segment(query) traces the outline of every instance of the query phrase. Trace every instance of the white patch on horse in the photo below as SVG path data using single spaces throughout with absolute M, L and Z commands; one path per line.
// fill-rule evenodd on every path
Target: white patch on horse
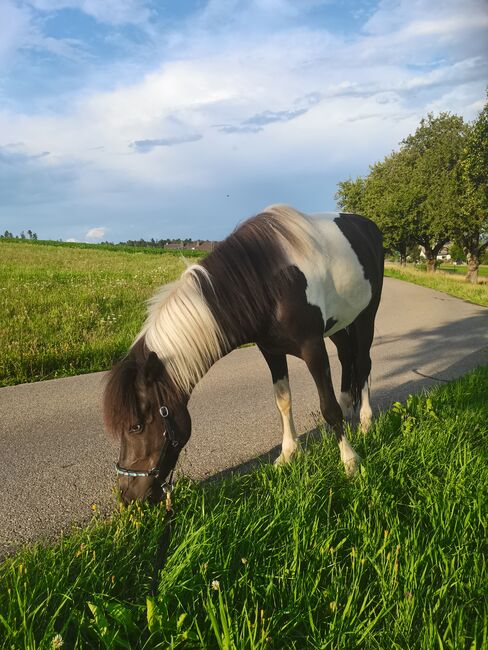
M 138 338 L 145 336 L 145 342 L 149 350 L 155 352 L 164 364 L 166 370 L 178 388 L 188 394 L 214 363 L 228 351 L 229 345 L 224 334 L 215 319 L 205 300 L 202 290 L 202 282 L 208 282 L 212 287 L 212 282 L 207 270 L 199 265 L 193 265 L 186 269 L 179 280 L 164 286 L 158 292 L 148 303 L 148 313 L 147 318 Z
M 351 446 L 346 437 L 344 433 L 339 443 L 340 457 L 344 465 L 345 472 L 347 476 L 353 476 L 357 472 L 358 466 L 360 462 L 360 458 Z
M 369 386 L 370 382 L 369 376 L 362 389 L 361 394 L 360 420 L 362 432 L 366 433 L 369 429 L 371 424 L 372 418 L 372 411 L 369 400 L 370 394 L 370 390 Z
M 297 451 L 297 436 L 293 420 L 291 394 L 288 379 L 280 379 L 274 385 L 276 404 L 282 418 L 282 427 L 283 431 L 282 450 L 280 456 L 276 459 L 275 464 L 280 465 L 284 464 L 290 461 Z
M 337 321 L 327 332 L 327 337 L 350 324 L 370 302 L 372 295 L 370 282 L 364 278 L 364 270 L 348 240 L 334 221 L 340 213 L 322 213 L 309 217 L 285 205 L 274 205 L 265 210 L 287 219 L 287 227 L 294 238 L 304 244 L 299 247 L 293 246 L 288 241 L 283 242 L 291 263 L 296 265 L 305 276 L 307 283 L 306 295 L 309 303 L 320 308 L 325 326 L 329 317 Z
M 352 396 L 350 391 L 342 392 L 341 390 L 338 401 L 342 411 L 344 418 L 351 418 L 353 414 L 353 403 Z

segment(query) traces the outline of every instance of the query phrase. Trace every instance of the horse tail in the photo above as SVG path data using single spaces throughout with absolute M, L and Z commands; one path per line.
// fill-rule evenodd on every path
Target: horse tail
M 351 354 L 350 353 L 351 365 L 350 369 L 351 383 L 350 391 L 352 400 L 352 406 L 355 412 L 359 403 L 360 403 L 362 386 L 359 383 L 358 370 L 357 363 L 358 359 L 357 338 L 355 330 L 355 324 L 354 322 L 345 328 L 345 329 Z

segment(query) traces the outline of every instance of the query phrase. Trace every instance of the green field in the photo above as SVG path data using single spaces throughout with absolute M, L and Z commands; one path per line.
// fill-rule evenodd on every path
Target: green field
M 69 245 L 0 241 L 0 330 L 2 334 L 0 346 L 0 386 L 10 385 L 106 369 L 128 349 L 144 320 L 145 302 L 159 286 L 177 278 L 185 267 L 182 255 L 167 252 L 88 245 Z
M 144 249 L 106 245 L 63 244 L 58 242 L 42 242 L 8 241 L 0 239 L 0 386 L 10 385 L 109 369 L 112 363 L 126 352 L 143 323 L 146 301 L 159 286 L 177 278 L 186 265 L 181 254 L 153 249 Z M 424 285 L 488 307 L 488 282 L 477 285 L 467 284 L 460 278 L 438 272 L 432 276 L 413 269 L 387 265 L 386 275 Z M 203 254 L 185 250 L 190 262 L 198 261 Z
M 465 267 L 462 274 L 455 271 L 438 270 L 433 273 L 428 273 L 413 266 L 409 265 L 405 267 L 387 261 L 385 265 L 385 276 L 407 281 L 455 296 L 456 297 L 477 304 L 488 307 L 488 280 L 485 275 L 485 267 L 481 267 L 479 283 L 475 285 L 465 281 L 464 276 L 466 272 Z
M 108 521 L 95 520 L 88 528 L 73 532 L 54 545 L 29 547 L 0 564 L 0 648 L 47 649 L 63 643 L 66 648 L 119 648 L 324 649 L 481 650 L 488 647 L 488 492 L 488 370 L 487 366 L 455 382 L 443 385 L 430 393 L 411 398 L 380 417 L 366 437 L 352 431 L 352 441 L 364 460 L 361 472 L 350 482 L 345 478 L 335 443 L 329 436 L 308 443 L 307 450 L 291 465 L 280 469 L 264 463 L 253 472 L 200 486 L 181 480 L 174 493 L 176 517 L 168 562 L 161 574 L 157 597 L 149 597 L 150 575 L 157 542 L 163 528 L 163 509 L 136 505 L 117 511 Z

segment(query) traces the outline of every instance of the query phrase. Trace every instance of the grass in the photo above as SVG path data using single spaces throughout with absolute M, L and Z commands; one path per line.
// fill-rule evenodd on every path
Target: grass
M 365 462 L 356 479 L 347 481 L 339 462 L 337 447 L 329 437 L 309 442 L 307 451 L 288 467 L 278 469 L 266 464 L 249 474 L 231 476 L 212 484 L 196 485 L 182 479 L 174 493 L 176 516 L 168 563 L 162 573 L 155 598 L 148 595 L 152 562 L 162 529 L 163 510 L 136 505 L 116 512 L 108 521 L 95 520 L 88 528 L 73 532 L 54 545 L 29 547 L 0 564 L 0 648 L 53 648 L 62 641 L 68 648 L 297 648 L 335 648 L 479 650 L 487 647 L 488 465 L 488 366 L 457 381 L 443 385 L 428 394 L 412 397 L 379 418 L 366 438 L 352 431 L 352 440 Z
M 458 298 L 483 306 L 488 307 L 488 281 L 482 273 L 478 284 L 472 284 L 465 281 L 460 275 L 442 270 L 437 270 L 433 273 L 429 273 L 411 266 L 404 267 L 390 262 L 385 263 L 385 276 L 407 281 L 439 291 L 446 293 Z
M 451 274 L 466 276 L 467 270 L 467 265 L 456 265 L 446 263 L 442 263 L 439 267 L 439 270 Z M 479 278 L 483 281 L 488 275 L 488 265 L 480 265 L 478 271 Z
M 0 345 L 0 386 L 10 385 L 107 369 L 113 361 L 125 353 L 143 323 L 146 299 L 152 295 L 157 287 L 177 278 L 184 268 L 183 256 L 154 250 L 122 249 L 114 246 L 68 245 L 0 240 L 0 330 L 2 334 Z

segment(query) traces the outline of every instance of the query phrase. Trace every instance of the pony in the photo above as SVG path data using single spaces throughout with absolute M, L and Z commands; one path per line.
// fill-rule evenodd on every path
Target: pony
M 136 499 L 157 502 L 162 498 L 179 455 L 191 435 L 191 421 L 188 404 L 193 388 L 215 362 L 237 347 L 252 342 L 258 346 L 270 369 L 276 403 L 282 422 L 282 447 L 276 465 L 288 463 L 298 451 L 297 435 L 293 420 L 286 354 L 304 359 L 317 388 L 322 416 L 334 432 L 346 474 L 353 475 L 360 460 L 344 433 L 344 417 L 360 404 L 359 418 L 363 431 L 367 432 L 372 416 L 370 401 L 371 346 L 374 333 L 374 322 L 381 296 L 384 260 L 381 232 L 371 220 L 355 214 L 335 213 L 304 214 L 287 205 L 273 205 L 241 224 L 200 263 L 188 267 L 177 281 L 162 287 L 148 303 L 147 318 L 128 353 L 109 373 L 103 396 L 104 427 L 120 442 L 119 461 L 116 465 L 121 496 L 124 504 Z M 335 398 L 324 337 L 330 337 L 337 348 L 342 371 L 339 401 Z

